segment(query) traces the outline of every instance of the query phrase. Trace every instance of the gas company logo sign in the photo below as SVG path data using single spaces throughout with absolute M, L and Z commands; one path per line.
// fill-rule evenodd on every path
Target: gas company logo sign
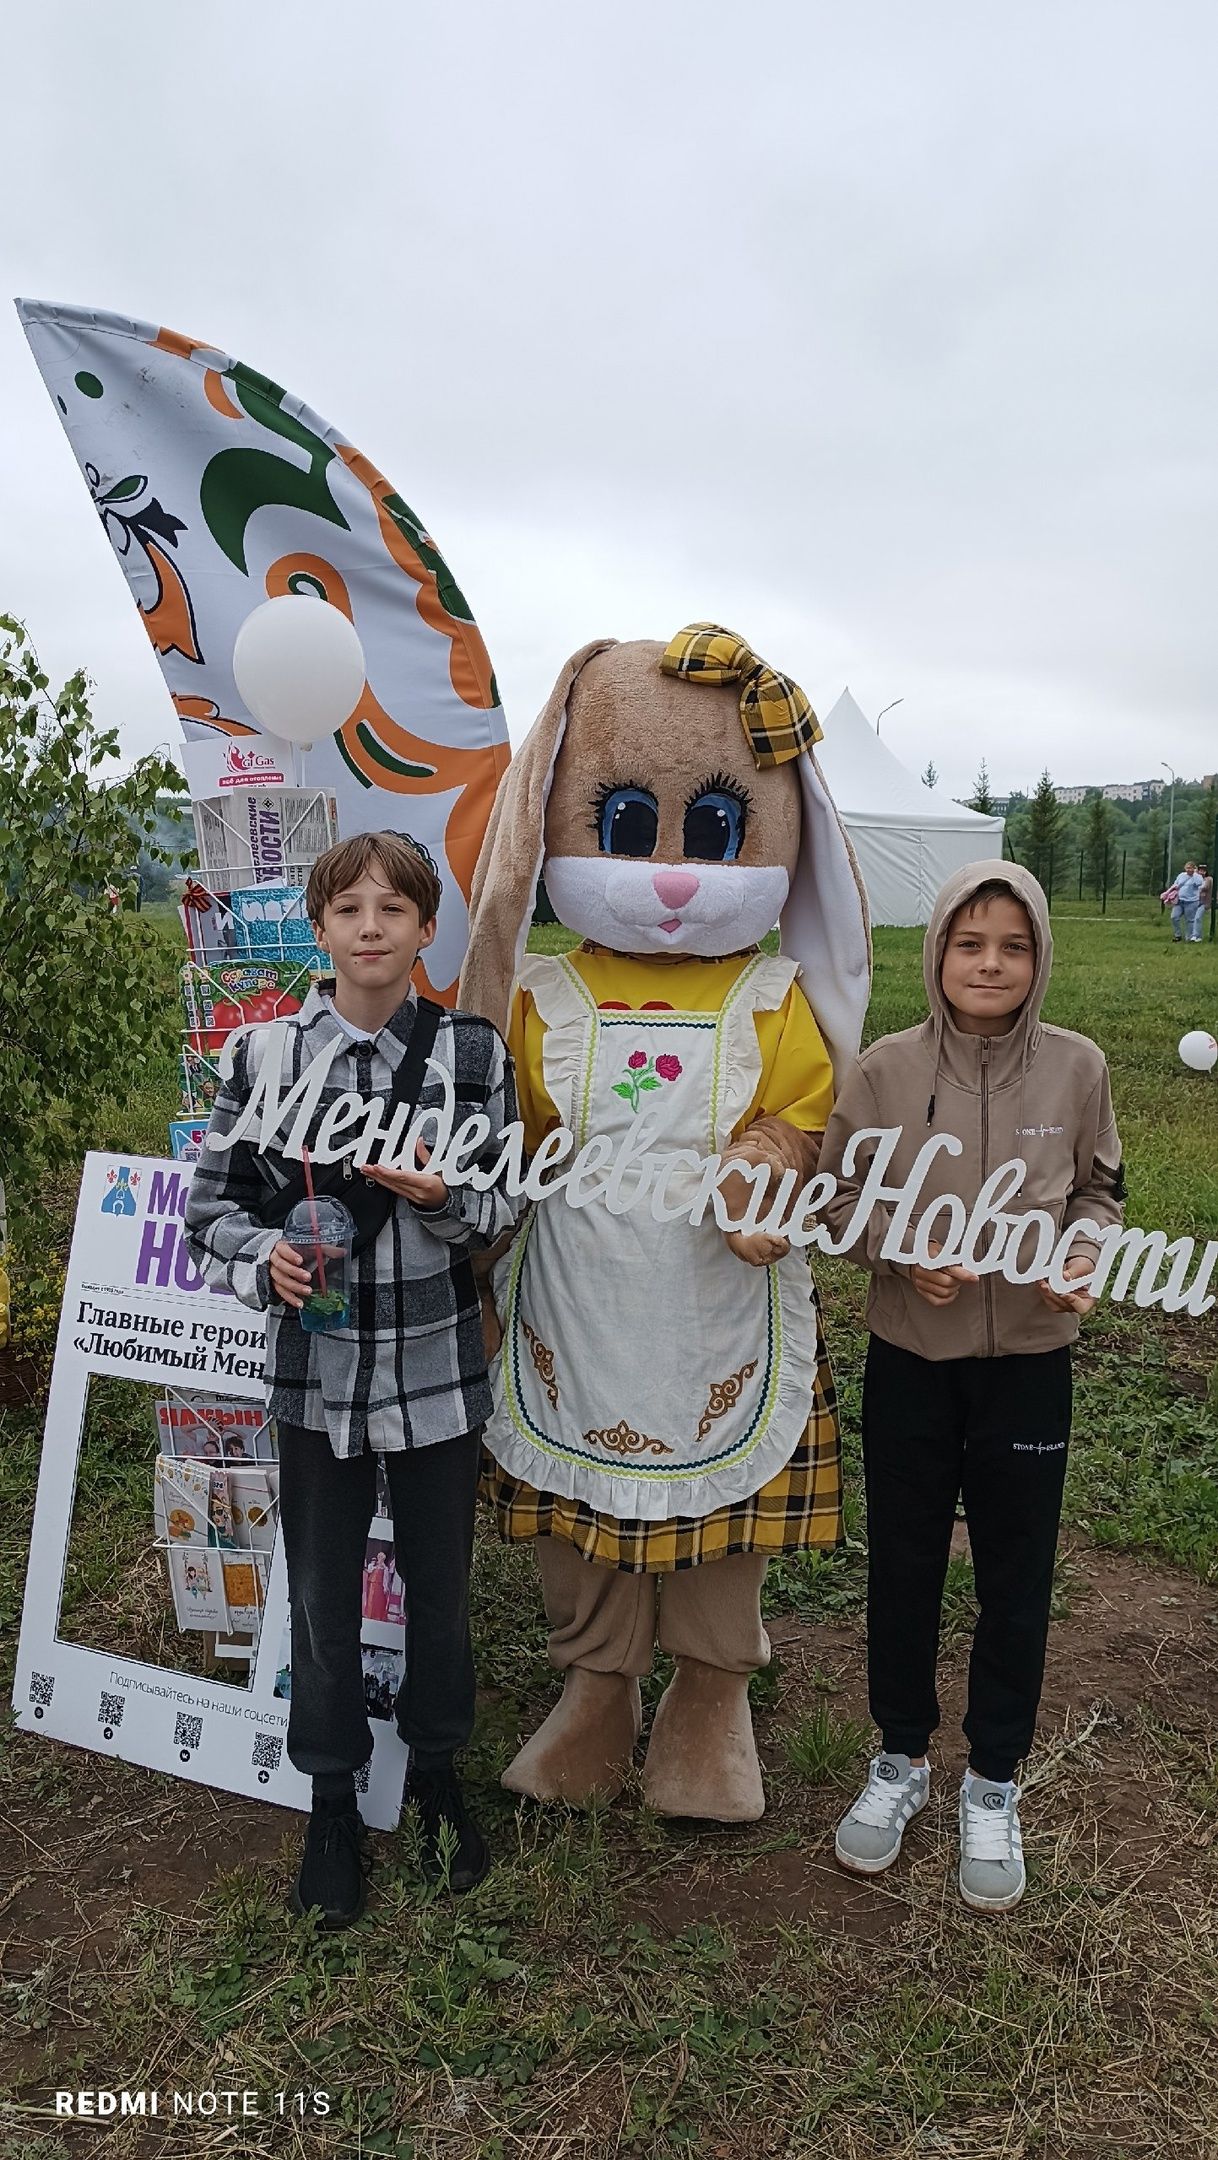
M 231 738 L 226 742 L 223 767 L 218 777 L 220 788 L 259 786 L 285 783 L 286 778 L 275 755 L 267 752 L 259 743 L 248 738 Z

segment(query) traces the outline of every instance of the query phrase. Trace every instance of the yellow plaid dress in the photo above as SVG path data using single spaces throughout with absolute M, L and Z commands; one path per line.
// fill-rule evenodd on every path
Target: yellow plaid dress
M 776 1555 L 808 1547 L 833 1548 L 842 1542 L 842 1483 L 840 1438 L 835 1384 L 822 1336 L 810 1420 L 788 1463 L 753 1496 L 700 1518 L 676 1518 L 663 1522 L 623 1521 L 595 1512 L 585 1503 L 541 1491 L 512 1478 L 484 1450 L 482 1492 L 493 1508 L 499 1535 L 508 1542 L 547 1536 L 567 1538 L 587 1560 L 633 1573 L 666 1573 L 745 1551 Z M 813 1282 L 812 1293 L 819 1314 L 819 1300 Z
M 841 1452 L 835 1384 L 821 1333 L 809 1423 L 786 1464 L 753 1495 L 700 1517 L 651 1522 L 625 1520 L 597 1512 L 588 1503 L 539 1490 L 509 1474 L 484 1450 L 482 1492 L 492 1507 L 499 1534 L 509 1542 L 546 1536 L 566 1538 L 590 1561 L 634 1573 L 666 1573 L 748 1550 L 773 1555 L 808 1547 L 833 1548 L 842 1542 Z M 828 1060 L 801 995 L 781 1013 L 756 1015 L 764 1072 L 748 1118 L 779 1110 L 803 1130 L 822 1130 L 833 1092 Z M 518 1000 L 508 1041 L 515 1057 L 520 1105 L 531 1149 L 558 1116 L 543 1089 L 536 1018 Z M 635 1007 L 656 984 L 649 966 L 587 946 L 572 958 L 597 998 Z M 667 978 L 682 1004 L 713 1006 L 738 969 L 739 962 L 692 961 Z M 811 1273 L 808 1287 L 819 1318 L 821 1305 Z

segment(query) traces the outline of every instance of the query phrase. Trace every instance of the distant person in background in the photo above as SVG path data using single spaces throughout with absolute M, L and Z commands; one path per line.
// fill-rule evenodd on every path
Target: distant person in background
M 1213 896 L 1213 875 L 1207 865 L 1201 863 L 1197 868 L 1200 881 L 1200 890 L 1194 914 L 1191 936 L 1193 942 L 1201 942 L 1204 934 L 1205 922 L 1211 911 Z
M 388 1598 L 389 1577 L 383 1548 L 377 1548 L 365 1567 L 363 1613 L 367 1620 L 384 1623 Z
M 1194 860 L 1190 859 L 1185 862 L 1184 871 L 1172 882 L 1175 895 L 1171 914 L 1173 942 L 1185 942 L 1191 939 L 1202 886 L 1202 880 Z

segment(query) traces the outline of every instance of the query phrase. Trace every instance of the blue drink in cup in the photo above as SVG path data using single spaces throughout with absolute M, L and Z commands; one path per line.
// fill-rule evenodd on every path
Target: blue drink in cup
M 299 1315 L 305 1331 L 324 1332 L 349 1326 L 354 1224 L 349 1212 L 339 1201 L 326 1197 L 303 1200 L 291 1209 L 285 1221 L 283 1234 L 310 1275 L 310 1287 Z

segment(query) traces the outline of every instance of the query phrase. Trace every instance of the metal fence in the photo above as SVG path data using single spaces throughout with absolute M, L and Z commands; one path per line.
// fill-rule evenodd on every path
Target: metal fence
M 1004 856 L 1030 870 L 1044 889 L 1051 910 L 1056 893 L 1059 900 L 1069 893 L 1081 903 L 1088 889 L 1099 903 L 1101 915 L 1107 913 L 1109 898 L 1125 899 L 1130 871 L 1130 849 L 1106 844 L 1101 862 L 1093 861 L 1088 850 L 1059 843 L 1045 848 L 1026 847 L 1017 855 L 1004 833 Z M 1218 933 L 1218 880 L 1214 881 L 1208 906 L 1209 940 L 1214 942 Z M 1173 871 L 1165 841 L 1158 890 L 1166 890 Z M 1208 865 L 1212 878 L 1218 856 L 1218 819 L 1216 823 Z

